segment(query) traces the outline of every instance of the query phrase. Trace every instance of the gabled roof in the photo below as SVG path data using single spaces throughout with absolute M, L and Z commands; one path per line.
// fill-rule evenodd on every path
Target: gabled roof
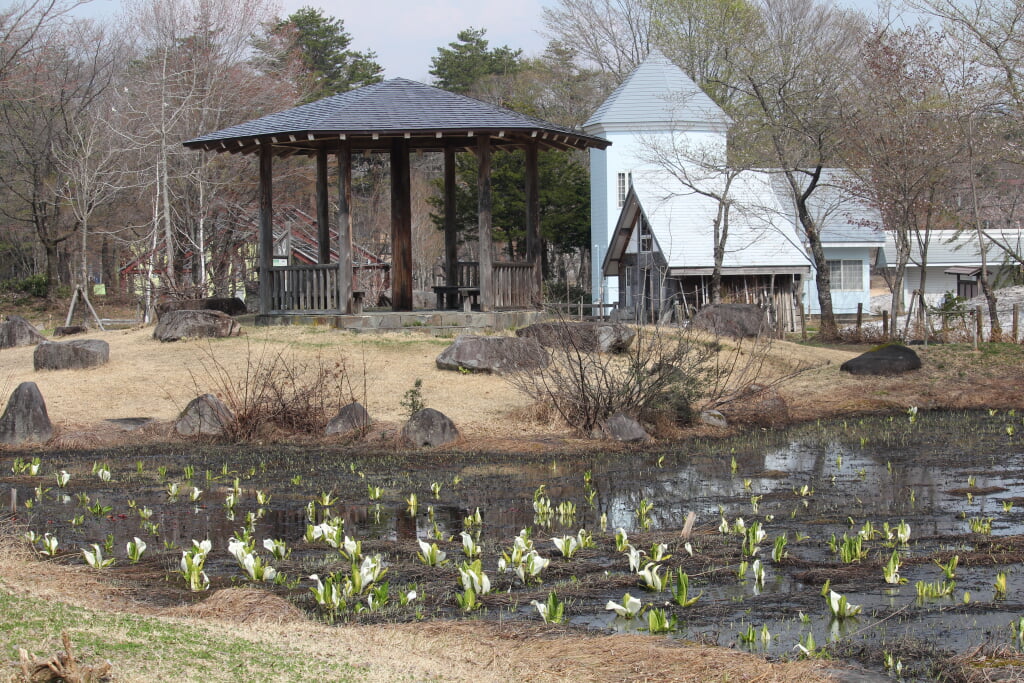
M 584 131 L 593 132 L 616 128 L 633 129 L 637 126 L 649 128 L 704 130 L 726 132 L 731 121 L 722 109 L 691 79 L 659 51 L 653 48 L 648 56 L 604 102 L 583 126 Z
M 289 150 L 293 153 L 308 154 L 326 142 L 348 139 L 361 148 L 386 147 L 388 143 L 380 139 L 400 137 L 409 140 L 412 148 L 440 147 L 454 139 L 466 147 L 475 145 L 475 135 L 486 134 L 492 136 L 494 144 L 521 144 L 528 140 L 536 140 L 542 147 L 567 148 L 607 147 L 608 141 L 568 128 L 407 79 L 397 78 L 360 88 L 203 135 L 182 143 L 188 148 L 247 153 L 255 152 L 261 139 L 271 140 L 276 147 Z
M 713 222 L 718 208 L 717 200 L 694 192 L 680 184 L 674 177 L 663 171 L 651 171 L 636 175 L 622 212 L 605 261 L 605 274 L 618 275 L 618 261 L 626 251 L 634 220 L 639 212 L 645 218 L 672 275 L 709 274 L 714 266 L 713 242 L 714 238 Z M 734 180 L 729 193 L 733 203 L 730 213 L 723 272 L 762 273 L 808 273 L 810 263 L 794 226 L 780 210 L 766 174 L 746 171 Z M 708 180 L 708 189 L 721 190 L 709 187 L 716 181 Z
M 853 184 L 849 173 L 842 169 L 823 169 L 818 184 L 808 200 L 808 207 L 820 230 L 822 244 L 829 247 L 852 246 L 879 248 L 885 244 L 885 238 L 881 213 L 848 189 Z M 796 213 L 789 185 L 781 173 L 771 173 L 771 184 L 778 197 L 779 203 L 795 223 Z
M 972 230 L 932 230 L 929 234 L 927 249 L 927 266 L 948 268 L 954 266 L 981 267 L 981 251 L 979 247 L 977 234 Z M 992 242 L 995 241 L 1019 252 L 1024 242 L 1024 231 L 1017 229 L 997 229 L 986 231 L 986 257 L 989 268 L 1003 264 L 1005 251 Z M 884 250 L 885 265 L 895 266 L 897 260 L 894 235 L 886 233 Z M 918 239 L 911 239 L 910 264 L 920 266 L 922 262 L 922 246 Z

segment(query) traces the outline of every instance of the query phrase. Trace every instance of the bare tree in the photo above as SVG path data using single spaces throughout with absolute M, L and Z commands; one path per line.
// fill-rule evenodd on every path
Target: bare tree
M 836 337 L 837 329 L 832 305 L 829 271 L 821 240 L 821 227 L 810 207 L 810 200 L 821 180 L 823 171 L 841 161 L 842 130 L 839 124 L 840 105 L 856 67 L 862 24 L 857 15 L 809 0 L 762 0 L 760 18 L 737 53 L 730 58 L 742 107 L 750 107 L 749 115 L 760 120 L 760 129 L 752 132 L 761 139 L 768 158 L 783 178 L 816 271 L 817 295 L 821 313 L 820 335 L 827 339 Z
M 182 140 L 260 115 L 268 108 L 277 109 L 294 103 L 299 95 L 286 79 L 264 78 L 253 62 L 252 40 L 272 18 L 272 6 L 265 0 L 156 0 L 150 3 L 137 0 L 126 5 L 126 23 L 139 37 L 136 49 L 139 55 L 130 72 L 130 83 L 121 93 L 121 104 L 128 113 L 128 126 L 123 133 L 138 153 L 140 173 L 147 179 L 147 193 L 151 198 L 151 244 L 161 246 L 164 284 L 171 289 L 194 288 L 207 291 L 210 218 L 233 200 L 223 194 L 236 195 L 240 177 L 251 177 L 247 163 L 219 155 L 196 154 L 181 147 Z
M 37 45 L 9 67 L 8 76 L 2 84 L 3 94 L 0 110 L 0 125 L 5 129 L 0 150 L 0 184 L 9 199 L 0 209 L 8 219 L 29 224 L 44 251 L 49 296 L 59 283 L 58 270 L 61 249 L 80 227 L 79 217 L 66 211 L 64 189 L 67 179 L 59 161 L 75 145 L 77 127 L 109 86 L 114 74 L 112 52 L 104 32 L 89 22 L 67 22 L 59 28 L 50 27 L 36 34 Z
M 650 48 L 651 14 L 645 0 L 559 0 L 557 6 L 543 9 L 544 35 L 563 49 L 571 51 L 586 66 L 612 75 L 617 85 L 648 55 Z
M 952 170 L 960 157 L 962 139 L 952 122 L 950 106 L 961 87 L 951 79 L 956 72 L 943 37 L 926 27 L 902 30 L 876 26 L 863 48 L 865 70 L 859 72 L 844 114 L 847 130 L 843 153 L 849 172 L 856 181 L 854 190 L 880 211 L 887 231 L 892 235 L 896 254 L 889 283 L 892 294 L 890 309 L 893 321 L 901 310 L 904 275 L 916 240 L 919 255 L 926 263 L 930 232 L 945 213 L 946 197 L 955 189 L 956 173 Z M 917 310 L 922 316 L 926 306 L 924 295 L 926 272 L 922 267 Z

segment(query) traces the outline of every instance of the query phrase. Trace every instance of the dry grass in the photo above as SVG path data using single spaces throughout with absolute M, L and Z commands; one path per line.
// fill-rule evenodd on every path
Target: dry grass
M 481 374 L 463 374 L 436 369 L 435 359 L 450 341 L 417 334 L 389 333 L 362 335 L 311 327 L 295 326 L 245 329 L 246 337 L 209 341 L 156 342 L 147 328 L 89 334 L 110 343 L 110 364 L 90 370 L 33 372 L 31 347 L 0 351 L 0 377 L 11 391 L 21 381 L 36 381 L 59 432 L 53 445 L 60 447 L 101 447 L 132 440 L 165 440 L 173 437 L 168 425 L 199 391 L 217 391 L 217 383 L 212 377 L 204 384 L 201 360 L 212 357 L 228 372 L 243 374 L 250 351 L 287 352 L 298 361 L 344 360 L 355 396 L 364 403 L 377 424 L 366 438 L 377 439 L 394 434 L 406 417 L 401 398 L 418 377 L 423 380 L 422 392 L 425 404 L 449 415 L 464 435 L 460 449 L 536 450 L 587 447 L 564 423 L 535 405 L 500 377 Z M 974 352 L 963 346 L 934 346 L 918 350 L 924 364 L 922 370 L 898 377 L 855 377 L 838 371 L 839 364 L 865 351 L 865 347 L 830 348 L 775 341 L 762 368 L 761 384 L 791 373 L 796 365 L 812 368 L 786 380 L 778 387 L 793 422 L 858 413 L 903 410 L 914 404 L 922 409 L 1024 407 L 1017 387 L 1024 384 L 1024 351 L 1017 345 L 992 346 L 995 352 Z M 162 422 L 137 432 L 123 433 L 103 424 L 103 419 L 149 416 Z M 699 426 L 685 430 L 663 429 L 662 436 L 678 438 L 708 430 Z M 312 433 L 288 438 L 319 438 Z

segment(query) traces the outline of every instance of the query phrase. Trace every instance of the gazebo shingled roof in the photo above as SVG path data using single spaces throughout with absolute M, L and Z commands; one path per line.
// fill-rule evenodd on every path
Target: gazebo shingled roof
M 455 151 L 474 150 L 478 158 L 479 283 L 475 289 L 481 310 L 494 310 L 497 288 L 507 288 L 532 307 L 540 306 L 541 287 L 537 150 L 604 148 L 610 144 L 607 140 L 413 81 L 397 78 L 374 84 L 196 137 L 183 143 L 188 149 L 259 155 L 260 221 L 260 315 L 302 312 L 332 314 L 351 312 L 358 308 L 352 289 L 351 256 L 351 152 L 372 150 L 391 154 L 392 306 L 397 311 L 412 309 L 412 274 L 410 150 L 444 151 L 445 259 L 449 306 L 465 293 L 457 280 L 457 239 L 455 213 Z M 317 216 L 321 262 L 315 266 L 274 266 L 272 256 L 273 158 L 294 155 L 316 156 Z M 526 263 L 492 263 L 490 158 L 492 148 L 524 148 L 526 167 Z M 338 264 L 330 264 L 327 170 L 327 154 L 338 155 Z
M 466 147 L 476 146 L 469 134 L 489 134 L 496 145 L 516 145 L 534 138 L 543 146 L 558 149 L 598 147 L 603 149 L 609 145 L 607 140 L 407 79 L 396 78 L 323 99 L 236 125 L 186 141 L 184 145 L 189 148 L 244 153 L 252 153 L 258 150 L 261 138 L 275 136 L 279 154 L 298 153 L 312 154 L 326 140 L 337 141 L 340 134 L 359 142 L 358 148 L 388 148 L 379 137 L 408 136 L 410 147 L 442 149 L 447 135 L 460 135 Z

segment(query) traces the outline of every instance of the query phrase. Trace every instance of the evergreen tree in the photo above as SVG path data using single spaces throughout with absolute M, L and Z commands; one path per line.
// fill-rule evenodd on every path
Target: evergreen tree
M 326 16 L 318 9 L 306 6 L 296 11 L 278 23 L 274 30 L 276 36 L 285 38 L 288 50 L 296 51 L 314 80 L 307 102 L 382 81 L 383 69 L 376 61 L 376 55 L 373 51 L 361 52 L 349 49 L 353 38 L 345 29 L 343 20 Z
M 467 95 L 473 94 L 480 85 L 482 81 L 491 77 L 512 76 L 520 69 L 522 50 L 514 50 L 507 46 L 490 49 L 488 41 L 484 37 L 487 29 L 476 29 L 471 27 L 457 33 L 457 41 L 450 42 L 447 48 L 438 48 L 438 54 L 432 58 L 430 73 L 435 79 L 435 85 L 451 92 Z

